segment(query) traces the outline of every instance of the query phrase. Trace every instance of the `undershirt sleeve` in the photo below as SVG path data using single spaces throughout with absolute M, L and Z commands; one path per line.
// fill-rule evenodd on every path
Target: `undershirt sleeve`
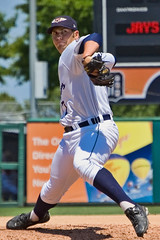
M 77 54 L 82 54 L 84 50 L 84 44 L 88 41 L 94 41 L 98 43 L 101 48 L 102 44 L 102 36 L 98 33 L 93 33 L 91 34 L 84 39 L 81 44 L 79 49 L 79 53 Z

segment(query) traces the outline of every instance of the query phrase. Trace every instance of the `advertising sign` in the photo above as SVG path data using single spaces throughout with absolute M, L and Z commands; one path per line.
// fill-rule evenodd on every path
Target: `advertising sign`
M 107 42 L 107 51 L 110 52 L 117 57 L 117 61 L 123 63 L 134 63 L 135 66 L 138 63 L 144 63 L 159 62 L 160 50 L 160 21 L 159 17 L 160 1 L 158 0 L 105 0 L 106 6 L 103 5 L 104 1 L 94 0 L 94 31 L 102 34 L 106 34 Z M 103 12 L 105 6 L 106 10 L 106 14 L 104 17 Z M 106 28 L 103 32 L 104 25 L 106 22 Z
M 49 178 L 50 171 L 51 167 L 51 162 L 58 145 L 61 139 L 63 130 L 58 123 L 40 123 L 34 122 L 36 123 L 28 123 L 27 126 L 27 203 L 31 203 L 36 201 L 38 195 L 43 185 Z
M 134 200 L 138 202 L 152 202 L 152 153 L 151 148 L 153 140 L 152 127 L 152 122 L 140 122 L 117 122 L 120 135 L 118 144 L 115 150 L 110 157 L 110 158 L 104 166 L 106 168 L 110 171 L 129 196 Z M 27 203 L 35 203 L 43 185 L 50 177 L 51 162 L 63 134 L 63 127 L 58 123 L 31 122 L 27 124 Z M 107 196 L 100 192 L 95 188 L 79 178 L 70 188 L 61 199 L 61 202 L 68 203 L 81 202 L 112 202 L 112 200 Z
M 60 142 L 63 135 L 64 130 L 62 126 L 58 123 L 51 123 L 33 122 L 27 124 L 27 203 L 32 203 L 36 202 L 38 196 L 44 183 L 49 179 L 50 175 L 51 165 L 52 159 Z M 61 200 L 61 202 L 88 202 L 88 198 L 87 198 L 85 185 L 82 179 L 79 179 L 76 183 L 72 185 L 70 189 L 64 196 Z
M 160 20 L 159 16 L 160 0 L 105 0 L 104 1 L 94 0 L 94 31 L 100 33 L 103 38 L 103 51 L 113 54 L 116 58 L 117 62 L 115 66 L 115 72 L 116 74 L 114 86 L 109 89 L 109 98 L 110 102 L 115 102 L 128 104 L 132 103 L 133 104 L 137 103 L 143 104 L 160 103 L 160 63 L 159 59 L 160 53 Z
M 123 189 L 131 199 L 137 202 L 153 202 L 152 195 L 153 195 L 152 190 L 152 155 L 151 146 L 153 141 L 152 136 L 152 122 L 118 122 L 117 124 L 119 129 L 120 135 L 118 144 L 115 150 L 111 155 L 109 159 L 104 166 L 104 167 L 110 171 L 119 183 Z M 86 184 L 87 192 L 89 196 L 89 202 L 112 202 L 112 200 L 107 196 L 100 192 L 95 188 L 87 183 Z
M 160 101 L 160 68 L 143 67 L 135 68 L 128 67 L 126 68 L 116 68 L 114 69 L 115 77 L 115 81 L 113 87 L 108 89 L 109 98 L 110 102 L 129 103 L 159 103 Z

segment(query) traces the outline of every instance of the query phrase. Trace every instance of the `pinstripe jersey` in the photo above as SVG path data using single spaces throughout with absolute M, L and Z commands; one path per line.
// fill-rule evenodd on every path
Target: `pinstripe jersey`
M 110 108 L 108 99 L 107 86 L 96 86 L 92 83 L 87 74 L 82 63 L 82 54 L 78 54 L 80 46 L 83 40 L 87 36 L 83 36 L 77 40 L 75 40 L 67 46 L 67 47 L 60 56 L 58 70 L 60 84 L 61 94 L 60 106 L 61 116 L 60 123 L 64 126 L 70 126 L 96 116 L 107 114 L 110 114 L 112 117 L 112 112 Z M 109 53 L 102 53 L 102 58 L 110 69 L 115 65 L 115 59 L 113 55 Z M 97 54 L 96 52 L 93 56 Z

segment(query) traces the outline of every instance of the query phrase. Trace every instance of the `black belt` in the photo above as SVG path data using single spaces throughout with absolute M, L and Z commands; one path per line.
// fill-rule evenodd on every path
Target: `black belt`
M 99 116 L 98 117 L 92 118 L 91 119 L 92 124 L 95 124 L 101 122 L 101 120 Z M 78 124 L 80 128 L 87 126 L 89 126 L 90 125 L 88 121 L 89 120 L 82 122 Z M 69 132 L 74 130 L 75 129 L 71 126 L 67 126 L 64 128 L 65 132 Z M 103 120 L 110 120 L 111 118 L 109 114 L 104 115 L 102 116 L 103 118 Z

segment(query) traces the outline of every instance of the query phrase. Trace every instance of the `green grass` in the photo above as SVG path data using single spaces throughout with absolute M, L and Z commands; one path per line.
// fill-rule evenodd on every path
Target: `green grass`
M 86 206 L 76 206 L 78 205 L 73 206 L 69 205 L 67 206 L 63 206 L 59 205 L 61 206 L 56 206 L 56 207 L 50 210 L 51 215 L 104 215 L 123 214 L 122 209 L 117 206 L 107 206 L 109 205 L 103 206 L 98 205 Z M 3 206 L 5 207 L 0 207 L 0 216 L 14 216 L 22 213 L 26 213 L 32 210 L 34 208 L 32 207 L 15 207 Z M 156 206 L 150 205 L 146 207 L 148 207 L 150 214 L 160 214 L 160 206 Z

